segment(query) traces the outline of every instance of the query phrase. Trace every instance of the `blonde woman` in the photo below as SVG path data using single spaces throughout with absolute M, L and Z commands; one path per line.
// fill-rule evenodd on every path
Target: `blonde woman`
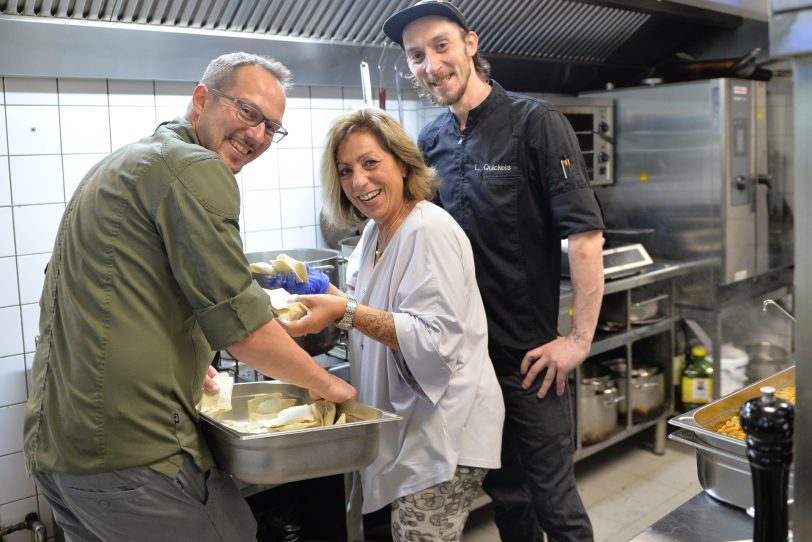
M 488 469 L 499 468 L 504 407 L 500 388 L 488 355 L 486 317 L 475 278 L 473 255 L 468 239 L 450 215 L 430 201 L 439 182 L 435 171 L 426 166 L 418 149 L 400 125 L 383 111 L 371 108 L 349 112 L 335 120 L 329 132 L 321 167 L 325 215 L 335 227 L 346 228 L 370 218 L 348 263 L 346 295 L 333 288 L 328 294 L 295 297 L 310 308 L 311 314 L 287 327 L 292 334 L 314 333 L 331 324 L 349 330 L 351 377 L 360 401 L 403 416 L 403 422 L 382 425 L 379 455 L 361 474 L 364 514 L 391 504 L 393 540 L 459 540 L 472 502 Z

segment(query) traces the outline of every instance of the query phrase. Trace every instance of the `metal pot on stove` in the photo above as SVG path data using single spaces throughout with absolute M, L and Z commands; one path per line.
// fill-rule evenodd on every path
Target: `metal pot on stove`
M 616 432 L 618 424 L 618 403 L 623 401 L 624 397 L 619 396 L 617 387 L 609 369 L 600 365 L 584 364 L 581 368 L 581 379 L 578 385 L 578 414 L 580 425 L 580 438 L 583 445 L 593 444 L 605 440 Z
M 321 271 L 330 277 L 330 282 L 337 287 L 340 287 L 338 273 L 341 256 L 339 252 L 331 249 L 287 249 L 271 251 L 250 253 L 245 254 L 249 263 L 269 262 L 275 259 L 281 254 L 286 254 L 292 258 L 304 262 L 313 268 Z M 293 337 L 296 343 L 313 357 L 329 352 L 336 344 L 340 335 L 340 330 L 331 324 L 318 333 L 306 335 L 299 337 Z M 253 277 L 259 281 L 263 276 L 255 273 Z
M 632 362 L 630 399 L 632 412 L 632 423 L 639 423 L 656 418 L 665 410 L 665 388 L 664 375 L 662 369 L 656 365 L 636 361 Z M 604 362 L 616 379 L 620 395 L 627 395 L 627 362 L 625 358 L 618 358 Z M 626 400 L 619 404 L 619 414 L 625 417 L 627 413 Z

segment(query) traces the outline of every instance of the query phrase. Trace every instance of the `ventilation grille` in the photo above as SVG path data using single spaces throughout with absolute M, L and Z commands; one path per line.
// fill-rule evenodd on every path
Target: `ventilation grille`
M 391 14 L 412 4 L 413 0 L 0 0 L 0 13 L 9 16 L 61 19 L 248 33 L 373 46 L 383 45 L 382 24 Z M 602 63 L 651 16 L 646 13 L 576 1 L 558 0 L 457 0 L 456 4 L 466 16 L 472 29 L 478 31 L 484 54 L 589 63 Z

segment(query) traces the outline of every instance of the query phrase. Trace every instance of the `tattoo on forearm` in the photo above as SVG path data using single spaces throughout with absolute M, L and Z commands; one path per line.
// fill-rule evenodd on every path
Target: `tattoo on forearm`
M 583 332 L 579 330 L 572 330 L 569 335 L 570 339 L 571 337 L 574 342 L 581 342 L 584 338 Z
M 385 312 L 381 312 L 377 314 L 368 314 L 364 315 L 356 322 L 355 327 L 364 334 L 377 341 L 399 350 L 399 346 L 395 329 L 394 319 L 391 313 Z

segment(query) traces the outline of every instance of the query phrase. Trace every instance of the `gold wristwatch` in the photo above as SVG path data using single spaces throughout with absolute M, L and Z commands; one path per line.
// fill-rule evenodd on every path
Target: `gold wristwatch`
M 339 321 L 335 322 L 335 326 L 343 330 L 349 330 L 353 328 L 353 319 L 355 312 L 357 304 L 356 300 L 350 297 L 348 297 L 343 317 Z

